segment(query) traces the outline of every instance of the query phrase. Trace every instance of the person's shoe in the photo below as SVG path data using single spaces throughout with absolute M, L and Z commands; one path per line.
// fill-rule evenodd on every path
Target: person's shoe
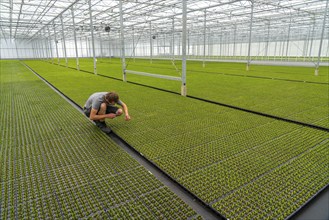
M 99 127 L 103 132 L 108 134 L 109 133 L 111 132 L 111 128 L 107 127 L 106 123 L 104 122 L 106 121 L 95 121 L 97 127 Z

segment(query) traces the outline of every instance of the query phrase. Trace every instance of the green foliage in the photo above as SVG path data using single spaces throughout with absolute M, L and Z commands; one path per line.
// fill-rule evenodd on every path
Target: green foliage
M 122 100 L 128 104 L 132 120 L 127 122 L 120 118 L 107 121 L 108 125 L 131 145 L 211 206 L 230 219 L 271 219 L 275 218 L 283 219 L 289 216 L 329 182 L 325 167 L 329 165 L 327 160 L 319 159 L 319 155 L 328 155 L 328 132 L 321 131 L 244 112 L 235 110 L 185 97 L 132 84 L 37 61 L 25 62 L 72 99 L 82 105 L 92 92 L 117 90 Z M 199 74 L 197 78 L 188 78 L 192 88 L 187 90 L 203 98 L 226 101 L 242 107 L 247 106 L 266 112 L 323 125 L 329 118 L 324 104 L 328 94 L 324 94 L 327 85 L 262 79 L 218 74 Z M 135 200 L 131 193 L 119 193 L 117 197 L 104 190 L 116 202 Z M 151 212 L 157 216 L 162 216 L 161 208 L 150 206 L 157 203 L 152 201 L 150 205 L 145 201 Z M 148 84 L 155 86 L 162 85 L 166 86 L 164 80 L 149 78 Z M 140 83 L 146 78 L 136 76 Z M 279 188 L 287 182 L 287 188 Z
M 156 215 L 155 210 L 163 208 L 158 206 L 175 204 L 175 208 L 182 211 L 175 214 L 175 219 L 184 219 L 191 218 L 197 214 L 172 192 L 169 190 L 150 173 L 105 135 L 83 115 L 63 99 L 23 65 L 17 61 L 0 61 L 1 66 L 0 83 L 0 107 L 2 111 L 0 125 L 1 132 L 0 157 L 0 219 L 79 219 L 83 218 L 94 219 L 114 218 L 129 219 L 151 219 Z M 168 219 L 172 218 L 172 210 L 167 208 L 161 211 L 161 217 Z M 59 80 L 54 76 L 55 83 L 61 83 L 72 92 L 72 84 Z M 170 198 L 170 204 L 161 203 L 158 194 Z M 148 200 L 157 201 L 157 206 L 150 207 L 145 204 Z M 50 73 L 57 74 L 57 68 L 49 68 Z M 71 71 L 63 71 L 64 75 L 69 75 Z M 87 81 L 84 85 L 88 85 Z
M 251 65 L 250 71 L 246 71 L 246 64 L 240 63 L 207 62 L 204 68 L 201 61 L 187 61 L 187 81 L 188 95 L 197 97 L 229 105 L 236 106 L 250 110 L 299 121 L 329 128 L 329 114 L 328 105 L 329 95 L 328 91 L 329 85 L 329 72 L 327 67 L 320 67 L 318 76 L 314 75 L 315 68 L 307 67 Z M 132 70 L 164 75 L 169 75 L 177 77 L 181 77 L 181 61 L 159 60 L 132 59 L 127 59 L 127 69 Z M 128 81 L 139 83 L 175 92 L 180 94 L 180 82 L 127 74 Z M 122 79 L 122 73 L 120 59 L 103 59 L 97 63 L 98 73 L 104 75 L 120 79 Z M 93 64 L 91 59 L 82 59 L 83 64 L 81 68 L 93 72 Z

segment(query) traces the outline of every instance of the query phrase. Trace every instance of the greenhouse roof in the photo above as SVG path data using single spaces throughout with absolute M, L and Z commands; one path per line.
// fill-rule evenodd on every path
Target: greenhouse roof
M 207 0 L 201 1 L 187 0 L 187 27 L 190 33 L 203 33 L 205 27 L 214 34 L 227 29 L 231 31 L 237 28 L 241 36 L 246 36 L 249 31 L 251 16 L 253 10 L 253 31 L 265 35 L 268 29 L 274 32 L 285 30 L 289 27 L 301 38 L 312 30 L 316 33 L 321 32 L 327 1 L 319 0 L 312 0 L 308 1 L 300 0 L 279 1 L 259 0 L 250 1 L 240 0 Z M 0 0 L 0 32 L 2 38 L 19 38 L 30 39 L 45 36 L 52 36 L 64 30 L 66 37 L 73 37 L 73 26 L 79 36 L 90 36 L 90 28 L 93 27 L 93 33 L 97 36 L 106 36 L 105 26 L 109 26 L 113 35 L 118 36 L 120 29 L 120 0 L 80 0 Z M 182 1 L 172 0 L 122 0 L 123 23 L 126 33 L 149 33 L 151 27 L 152 33 L 168 33 L 173 31 L 173 21 L 175 24 L 174 31 L 181 32 L 182 20 Z M 92 27 L 90 23 L 90 13 L 92 17 Z M 91 6 L 91 12 L 89 8 L 89 2 Z

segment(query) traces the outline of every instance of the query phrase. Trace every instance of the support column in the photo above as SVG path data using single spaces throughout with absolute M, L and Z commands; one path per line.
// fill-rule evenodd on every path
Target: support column
M 288 61 L 289 59 L 288 54 L 289 50 L 290 36 L 291 24 L 292 20 L 292 16 L 290 14 L 290 22 L 288 28 L 288 35 L 287 39 L 286 52 L 286 57 Z
M 277 46 L 277 41 L 278 43 L 277 39 L 275 42 L 274 51 L 274 62 L 276 60 L 276 56 Z
M 42 59 L 42 51 L 40 47 L 40 37 L 39 39 L 38 35 L 36 35 L 37 39 L 36 44 L 38 55 L 39 59 Z
M 219 47 L 219 57 L 223 56 L 222 55 L 222 45 L 223 41 L 222 43 L 223 35 L 223 31 L 221 27 L 220 32 Z
M 43 34 L 42 36 L 42 31 L 41 29 L 39 33 L 40 37 L 40 43 L 39 41 L 42 55 L 42 59 L 45 60 L 47 59 L 47 48 L 45 46 L 44 41 L 45 43 L 45 38 Z
M 241 39 L 239 51 L 238 55 L 239 53 L 239 58 L 237 59 L 242 59 L 242 49 L 243 43 Z
M 151 20 L 150 22 L 150 26 L 149 24 L 150 32 L 150 63 L 154 62 L 153 61 L 152 58 L 153 60 L 153 46 L 152 37 L 153 39 L 152 33 L 152 29 Z
M 40 33 L 42 40 L 41 42 L 43 50 L 44 50 L 44 59 L 47 60 L 48 60 L 49 55 L 47 42 L 47 38 L 44 30 L 46 29 L 42 29 L 41 31 L 40 29 Z
M 39 46 L 38 41 L 39 43 L 39 39 L 37 38 L 36 42 L 35 40 L 35 45 L 37 54 L 37 58 L 40 59 L 42 58 Z
M 45 59 L 46 55 L 45 54 L 45 49 L 43 47 L 43 38 L 41 34 L 41 30 L 38 35 L 39 35 L 38 45 L 40 52 L 40 59 Z
M 315 76 L 318 76 L 319 74 L 319 66 L 321 54 L 321 52 L 323 41 L 324 34 L 325 28 L 326 20 L 328 9 L 328 4 L 329 0 L 327 0 L 326 3 L 326 9 L 324 11 L 324 15 L 322 29 L 321 37 L 320 42 L 318 54 L 318 57 L 315 70 Z
M 254 2 L 255 1 L 251 0 L 251 17 L 250 22 L 249 35 L 249 39 L 248 54 L 248 58 L 246 70 L 249 71 L 249 68 L 251 60 L 250 54 L 251 50 L 251 43 L 252 33 L 253 17 Z
M 60 63 L 60 62 L 58 50 L 58 42 L 56 34 L 56 29 L 54 21 L 53 22 L 54 36 L 55 44 L 56 48 L 57 62 L 58 66 Z
M 84 55 L 83 46 L 83 40 L 81 36 L 80 38 L 80 45 L 81 57 L 85 56 Z M 82 37 L 82 32 L 81 35 Z
M 295 56 L 295 61 L 298 61 L 298 58 L 302 56 L 298 54 L 300 53 L 298 52 L 295 54 L 290 54 Z M 298 36 L 299 37 L 297 38 L 302 39 L 301 36 L 301 30 L 299 29 L 297 30 Z M 297 47 L 299 49 L 300 49 L 298 45 Z
M 34 40 L 31 41 L 31 42 L 33 54 L 33 57 L 35 60 L 36 56 L 34 43 Z
M 90 21 L 91 38 L 92 42 L 92 48 L 93 58 L 94 70 L 94 74 L 97 74 L 97 64 L 95 53 L 95 49 L 94 34 L 94 30 L 92 16 L 91 4 L 91 0 L 88 0 L 89 7 Z
M 36 47 L 37 46 L 38 55 L 39 59 L 42 59 L 43 58 L 42 51 L 40 45 L 40 39 L 37 35 Z
M 208 58 L 210 58 L 212 54 L 212 46 L 213 44 L 211 36 L 211 32 L 210 28 L 208 28 L 207 33 L 208 33 L 207 36 L 208 53 L 207 54 Z
M 62 30 L 63 45 L 64 55 L 65 59 L 66 67 L 68 67 L 68 63 L 66 49 L 65 35 L 64 32 L 63 18 L 62 14 L 60 17 Z
M 312 32 L 310 46 L 309 54 L 309 58 L 311 58 L 312 54 L 312 49 L 314 48 L 312 48 L 313 46 L 314 32 L 316 20 L 315 22 L 315 16 L 313 19 L 313 23 Z M 313 58 L 312 56 L 312 60 L 313 62 Z
M 235 58 L 236 50 L 236 34 L 237 26 L 235 22 L 234 27 L 234 35 L 233 50 L 233 58 Z
M 40 41 L 42 46 L 43 56 L 44 60 L 47 60 L 48 58 L 48 51 L 47 42 L 46 44 L 47 39 L 43 28 L 42 30 L 41 28 L 40 33 L 40 39 L 43 39 L 41 40 Z
M 19 50 L 18 49 L 17 42 L 18 44 L 17 39 L 14 40 L 15 44 L 16 56 L 17 59 L 20 59 Z
M 126 71 L 125 54 L 125 43 L 124 32 L 123 15 L 123 8 L 122 1 L 124 0 L 120 0 L 119 2 L 120 14 L 120 28 L 121 42 L 121 46 L 122 54 L 121 52 L 122 64 L 123 80 L 125 82 L 127 81 L 126 76 Z
M 182 96 L 186 96 L 187 95 L 186 80 L 186 51 L 187 27 L 187 0 L 182 0 L 183 5 L 182 5 L 183 7 L 182 12 L 183 10 L 182 17 L 182 56 L 182 79 L 181 90 L 181 94 Z
M 52 53 L 51 42 L 51 38 L 49 30 L 49 26 L 47 24 L 47 29 L 48 30 L 44 29 L 44 36 L 47 36 L 46 38 L 46 42 L 45 42 L 48 52 L 48 56 L 49 62 L 51 59 L 51 61 L 53 60 Z M 47 35 L 48 33 L 48 36 Z
M 76 61 L 76 69 L 79 70 L 80 70 L 79 63 L 78 48 L 77 44 L 76 31 L 75 19 L 73 6 L 71 8 L 72 21 L 73 23 L 73 27 L 74 41 L 75 45 Z
M 111 43 L 110 32 L 108 32 L 108 37 L 109 43 L 108 47 L 109 45 L 109 57 L 111 63 Z
M 172 19 L 172 40 L 171 49 L 172 59 L 175 60 L 175 54 L 174 45 L 175 47 L 174 42 L 175 42 L 174 33 L 175 29 L 174 24 L 174 16 Z
M 203 29 L 204 27 L 203 32 L 203 68 L 205 67 L 205 63 L 206 51 L 206 8 L 204 11 L 204 25 Z
M 181 38 L 180 33 L 176 34 L 178 35 L 177 38 L 178 38 L 177 41 L 178 42 L 177 49 L 177 54 L 179 58 L 181 54 L 180 48 L 181 50 Z
M 281 61 L 283 61 L 284 53 L 285 42 L 286 41 L 282 40 L 281 44 L 280 48 L 281 46 Z
M 226 55 L 227 53 L 227 59 L 230 59 L 230 49 L 231 35 L 231 31 L 229 30 L 227 34 L 226 41 L 226 45 L 227 51 Z
M 191 55 L 190 54 L 190 46 L 191 48 L 190 41 L 190 33 L 189 32 L 191 31 L 187 30 L 187 56 Z
M 132 50 L 133 54 L 132 53 L 133 56 L 133 60 L 135 64 L 135 35 L 134 26 L 132 30 L 133 30 L 132 40 L 133 42 L 133 52 Z
M 262 56 L 260 54 L 261 40 L 259 36 L 258 41 L 258 48 L 256 58 L 256 60 L 261 60 L 260 56 Z
M 32 40 L 32 44 L 33 56 L 34 59 L 37 59 L 37 55 L 35 45 L 34 40 Z
M 163 39 L 159 37 L 159 34 L 158 36 L 157 34 L 156 39 L 154 39 L 155 43 L 154 45 L 156 49 L 156 53 L 154 50 L 154 55 L 157 57 L 162 57 L 158 55 L 162 54 L 161 53 L 163 48 Z
M 53 55 L 52 47 L 51 42 L 51 38 L 49 26 L 47 25 L 48 36 L 48 40 L 50 51 L 50 56 L 52 64 L 55 62 L 52 60 L 54 60 Z
M 268 20 L 268 25 L 267 38 L 266 47 L 265 54 L 265 58 L 266 56 L 268 61 L 269 59 L 268 53 L 270 38 L 270 20 Z
M 85 38 L 86 48 L 87 58 L 92 57 L 88 54 L 90 53 L 89 48 L 90 48 L 89 45 L 89 41 L 87 35 Z
M 303 61 L 307 60 L 306 59 L 307 54 L 308 50 L 309 41 L 310 37 L 310 30 L 309 30 L 307 35 L 307 39 L 305 40 L 304 40 L 303 55 Z
M 99 40 L 100 46 L 101 54 L 100 58 L 101 57 L 102 60 L 103 58 L 103 47 L 101 33 L 99 33 Z
M 45 33 L 45 29 L 41 29 L 43 30 L 40 30 L 40 34 L 42 37 L 42 42 L 41 40 L 42 47 L 44 51 L 44 59 L 47 60 L 49 59 L 49 53 L 48 49 L 47 38 Z

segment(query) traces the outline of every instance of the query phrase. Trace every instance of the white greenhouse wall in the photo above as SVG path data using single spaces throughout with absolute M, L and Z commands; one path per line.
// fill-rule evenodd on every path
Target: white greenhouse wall
M 33 58 L 34 56 L 33 47 L 31 42 L 27 40 L 15 39 L 5 39 L 1 38 L 0 41 L 0 59 L 8 59 L 27 58 Z
M 46 39 L 36 40 L 31 41 L 20 39 L 0 39 L 0 59 L 7 59 L 45 58 L 57 58 L 56 45 L 54 41 L 50 42 Z M 287 41 L 268 42 L 255 42 L 251 44 L 251 56 L 258 56 L 265 57 L 274 56 L 278 57 L 282 56 L 295 57 L 318 57 L 320 40 L 314 40 L 313 42 L 301 41 L 290 41 L 288 47 L 287 53 Z M 221 56 L 226 57 L 238 56 L 242 58 L 248 57 L 248 43 L 232 43 L 222 44 L 214 43 L 210 45 L 206 45 L 206 56 Z M 102 40 L 95 38 L 95 57 L 121 56 L 120 39 L 110 40 Z M 151 56 L 150 39 L 142 39 L 138 42 L 135 42 L 135 49 L 131 40 L 126 43 L 125 54 L 127 58 L 135 56 Z M 152 52 L 153 56 L 170 57 L 172 56 L 171 40 L 167 38 L 167 42 L 162 39 L 152 41 L 153 47 Z M 78 54 L 79 57 L 93 57 L 92 45 L 91 38 L 77 38 Z M 191 41 L 187 50 L 189 56 L 204 57 L 203 43 Z M 66 48 L 66 57 L 71 58 L 76 56 L 75 44 L 73 39 L 65 40 Z M 328 39 L 324 39 L 320 56 L 324 57 L 328 57 L 329 46 Z M 65 57 L 63 40 L 58 40 L 57 46 L 59 59 Z M 181 45 L 177 37 L 173 48 L 175 57 L 181 55 Z

